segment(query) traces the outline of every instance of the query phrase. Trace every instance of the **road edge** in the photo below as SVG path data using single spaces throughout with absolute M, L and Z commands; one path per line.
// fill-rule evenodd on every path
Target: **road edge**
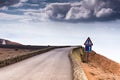
M 69 57 L 72 64 L 73 72 L 73 80 L 88 80 L 88 79 L 81 65 L 80 64 L 79 60 L 76 59 L 73 54 L 73 48 L 70 52 Z

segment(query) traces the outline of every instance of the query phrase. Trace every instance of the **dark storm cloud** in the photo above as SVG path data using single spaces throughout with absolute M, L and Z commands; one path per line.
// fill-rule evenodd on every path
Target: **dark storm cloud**
M 37 4 L 41 2 L 53 3 L 58 2 L 62 2 L 60 3 L 66 2 L 70 2 L 81 1 L 79 0 L 31 0 L 27 1 L 29 2 Z
M 45 12 L 45 13 L 50 19 L 63 20 L 69 21 L 70 20 L 76 21 L 81 20 L 99 20 L 103 21 L 104 20 L 108 20 L 119 19 L 120 17 L 120 8 L 119 3 L 120 5 L 120 0 L 81 0 L 83 1 L 72 3 L 52 3 L 47 6 L 45 6 L 47 7 L 43 9 L 42 13 Z
M 10 6 L 16 4 L 27 1 L 28 0 L 0 0 L 0 7 L 6 6 Z
M 35 21 L 46 20 L 52 20 L 69 21 L 76 21 L 74 22 L 79 21 L 77 22 L 84 21 L 104 21 L 120 19 L 120 8 L 119 3 L 120 5 L 120 0 L 0 0 L 0 10 L 6 10 L 6 14 L 7 13 L 10 13 L 10 11 L 12 12 L 16 10 L 16 13 L 13 14 L 19 15 L 18 14 L 17 12 L 21 13 L 24 16 L 29 16 L 29 18 L 31 17 L 31 19 L 28 19 L 26 20 L 30 20 L 34 19 Z M 7 9 L 8 9 L 10 10 L 7 11 Z M 10 9 L 9 7 L 10 5 Z

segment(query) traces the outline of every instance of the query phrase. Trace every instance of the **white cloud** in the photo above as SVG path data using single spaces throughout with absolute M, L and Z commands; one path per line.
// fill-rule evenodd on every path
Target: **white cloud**
M 6 6 L 4 6 L 0 8 L 0 10 L 6 11 L 7 9 L 8 11 L 8 7 Z
M 89 9 L 82 7 L 72 7 L 68 12 L 66 15 L 66 18 L 64 19 L 68 20 L 73 19 L 71 20 L 76 19 L 86 19 L 90 17 L 91 11 Z
M 29 0 L 21 0 L 17 3 L 10 6 L 13 7 L 19 7 L 24 5 L 24 1 L 25 2 Z
M 32 19 L 28 16 L 24 15 L 16 15 L 4 13 L 0 13 L 0 20 L 15 20 L 22 21 L 26 20 L 30 20 Z
M 9 14 L 1 12 L 0 15 L 0 20 L 9 20 L 12 21 L 10 20 L 14 21 L 27 22 L 34 22 L 43 21 L 47 21 L 48 20 L 48 16 L 47 16 L 43 13 L 38 12 L 40 11 L 32 10 L 32 9 L 27 11 L 21 10 L 24 11 L 24 15 L 21 15 Z M 19 10 L 18 9 L 18 11 L 19 11 Z
M 49 15 L 49 18 L 57 18 L 58 19 L 65 18 L 67 13 L 71 7 L 71 4 L 69 3 L 53 3 L 48 5 L 47 6 L 44 10 L 43 8 L 43 10 L 48 17 Z
M 96 17 L 99 17 L 97 18 L 101 17 L 105 17 L 110 15 L 111 13 L 112 15 L 113 10 L 109 8 L 102 8 L 101 10 L 96 13 Z
M 0 13 L 0 17 L 1 15 L 0 19 L 2 19 L 5 20 L 3 19 L 7 20 L 18 19 L 22 18 L 22 16 L 15 15 L 4 13 Z
M 48 16 L 43 12 L 42 11 L 40 12 L 36 12 L 32 11 L 34 12 L 26 12 L 25 11 L 24 16 L 28 16 L 31 20 L 30 21 L 38 22 L 39 21 L 45 21 L 49 20 Z
M 18 7 L 23 6 L 23 3 L 19 2 L 19 3 L 13 5 L 10 7 Z
M 25 2 L 29 0 L 27 0 L 20 0 L 20 2 Z
M 77 19 L 86 19 L 90 17 L 91 17 L 91 10 L 85 7 L 81 6 L 81 5 L 80 1 L 79 3 L 52 3 L 46 6 L 47 7 L 40 11 L 42 12 L 39 13 L 46 14 L 44 15 L 48 16 L 48 18 L 53 19 L 62 19 L 66 20 Z

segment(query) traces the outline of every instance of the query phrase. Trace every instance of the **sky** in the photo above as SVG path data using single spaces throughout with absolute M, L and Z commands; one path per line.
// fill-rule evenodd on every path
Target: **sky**
M 119 49 L 120 47 L 120 35 L 119 37 L 120 31 L 120 12 L 119 14 L 120 9 L 119 4 L 120 4 L 120 0 L 0 0 L 0 38 L 2 38 L 21 43 L 27 45 L 83 45 L 87 37 L 90 37 L 93 42 L 93 50 L 100 54 L 120 63 L 120 57 L 119 59 L 120 53 Z

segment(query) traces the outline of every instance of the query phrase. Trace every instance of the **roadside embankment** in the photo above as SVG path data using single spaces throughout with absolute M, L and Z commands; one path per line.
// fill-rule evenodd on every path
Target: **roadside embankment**
M 89 60 L 90 62 L 93 66 L 101 68 L 104 72 L 109 73 L 116 74 L 120 76 L 120 64 L 109 59 L 101 55 L 96 53 L 97 52 L 92 51 L 89 55 Z
M 70 55 L 70 59 L 72 64 L 73 70 L 73 80 L 88 80 L 81 65 L 81 63 L 80 65 L 81 59 L 78 55 L 80 54 L 77 54 L 76 49 L 78 48 L 74 48 L 71 52 Z
M 84 47 L 81 47 L 73 49 L 72 55 L 74 59 L 75 58 L 74 60 L 77 60 L 73 62 L 79 62 L 77 63 L 79 64 L 77 65 L 82 66 L 83 69 L 88 79 L 89 80 L 119 80 L 120 78 L 120 64 L 113 61 L 101 55 L 96 53 L 97 52 L 91 51 L 93 52 L 86 52 L 84 51 Z M 74 74 L 75 78 L 79 78 L 80 79 L 76 79 L 74 80 L 78 80 L 85 80 L 81 78 L 81 79 L 80 78 L 80 74 L 79 74 L 80 70 L 78 69 L 76 69 L 76 70 L 74 70 Z M 77 74 L 75 74 L 75 71 L 77 72 Z M 75 65 L 76 67 L 75 63 L 72 65 Z M 73 70 L 74 68 L 75 69 L 74 66 L 73 66 Z M 78 70 L 79 70 L 78 72 L 77 71 Z M 89 57 L 86 57 L 87 56 Z

